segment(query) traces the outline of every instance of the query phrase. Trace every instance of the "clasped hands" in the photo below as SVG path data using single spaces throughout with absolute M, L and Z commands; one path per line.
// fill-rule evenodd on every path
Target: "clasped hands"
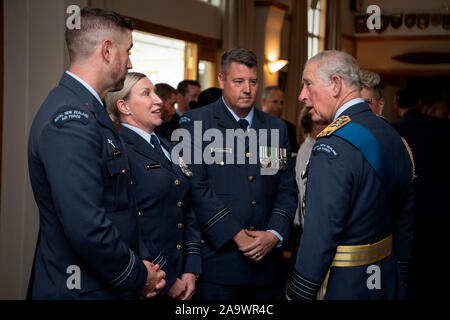
M 242 229 L 233 238 L 238 247 L 238 250 L 242 252 L 244 256 L 248 258 L 253 261 L 259 261 L 269 252 L 275 247 L 279 240 L 273 233 L 266 231 L 253 231 Z
M 155 265 L 150 262 L 146 260 L 142 260 L 144 264 L 147 269 L 147 279 L 144 288 L 142 292 L 141 298 L 152 298 L 159 294 L 159 293 L 164 287 L 166 283 L 164 279 L 166 275 L 164 271 L 160 269 L 159 263 Z
M 164 271 L 160 269 L 160 265 L 154 265 L 146 260 L 142 260 L 147 269 L 148 274 L 146 283 L 142 293 L 141 299 L 146 298 L 152 298 L 158 295 L 161 290 L 163 289 L 167 282 L 164 279 L 166 275 Z M 195 285 L 196 275 L 191 273 L 186 273 L 182 275 L 181 279 L 177 278 L 176 280 L 169 290 L 167 294 L 176 300 L 189 300 L 195 292 Z

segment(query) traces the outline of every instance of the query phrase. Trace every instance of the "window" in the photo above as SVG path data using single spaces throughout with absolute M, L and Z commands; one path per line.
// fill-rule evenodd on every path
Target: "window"
M 208 3 L 215 6 L 220 7 L 221 1 L 222 0 L 199 0 L 202 2 Z
M 198 81 L 200 84 L 202 89 L 207 89 L 207 88 L 215 86 L 215 80 L 216 76 L 215 71 L 215 64 L 212 62 L 204 60 L 199 60 L 198 69 Z
M 164 82 L 176 88 L 179 82 L 185 78 L 185 54 L 186 42 L 184 41 L 137 31 L 133 31 L 133 47 L 131 50 L 131 59 L 133 67 L 130 71 L 140 72 L 146 74 L 153 84 Z
M 308 0 L 308 55 L 308 59 L 310 58 L 319 52 L 320 40 L 321 40 L 320 35 L 320 21 L 321 13 L 320 0 Z

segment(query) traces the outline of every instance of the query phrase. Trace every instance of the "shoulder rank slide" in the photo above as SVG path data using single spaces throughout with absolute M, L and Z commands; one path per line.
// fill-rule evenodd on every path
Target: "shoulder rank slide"
M 340 128 L 344 126 L 351 121 L 350 117 L 345 115 L 338 118 L 318 134 L 317 138 L 329 136 L 334 132 Z

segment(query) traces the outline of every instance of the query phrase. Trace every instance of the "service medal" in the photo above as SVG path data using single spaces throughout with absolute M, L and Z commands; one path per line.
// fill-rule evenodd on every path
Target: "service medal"
M 269 155 L 269 147 L 265 146 L 260 146 L 259 154 L 260 164 L 262 168 L 269 168 L 271 165 L 271 163 Z

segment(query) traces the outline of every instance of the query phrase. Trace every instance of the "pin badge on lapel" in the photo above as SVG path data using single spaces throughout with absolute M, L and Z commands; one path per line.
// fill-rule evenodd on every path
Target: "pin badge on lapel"
M 114 149 L 112 153 L 113 158 L 116 159 L 120 157 L 121 156 L 121 152 L 120 148 L 117 148 L 114 144 L 111 139 L 107 139 L 107 141 Z
M 179 165 L 182 172 L 188 177 L 192 177 L 193 175 L 193 173 L 184 162 L 182 158 L 180 156 L 179 158 Z

